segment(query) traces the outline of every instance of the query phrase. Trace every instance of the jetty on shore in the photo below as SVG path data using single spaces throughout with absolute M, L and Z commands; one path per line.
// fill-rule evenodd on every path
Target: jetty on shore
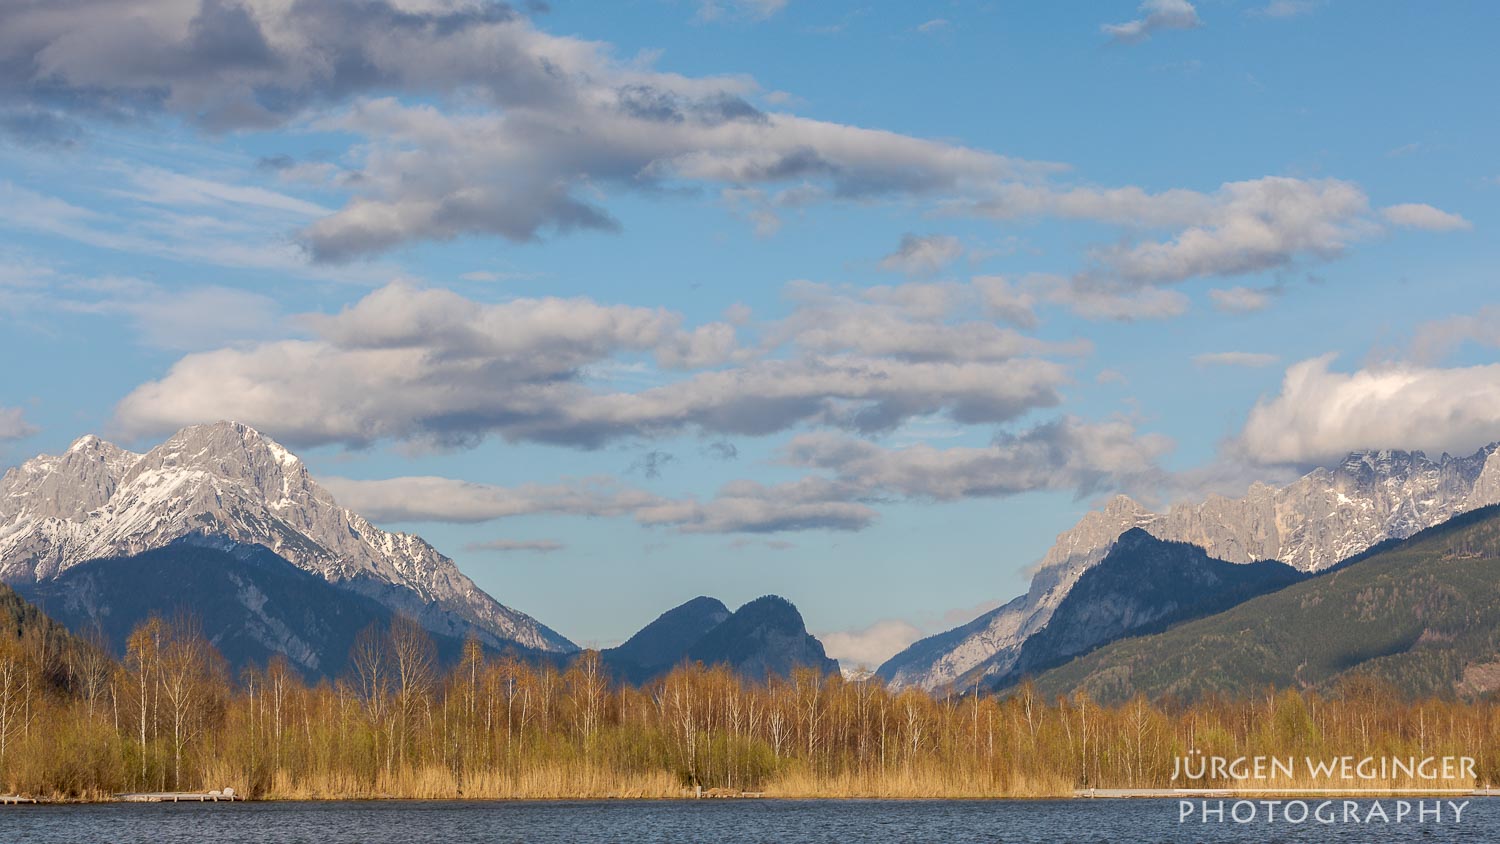
M 154 792 L 132 793 L 117 793 L 114 798 L 121 802 L 143 802 L 160 803 L 169 802 L 173 803 L 184 802 L 231 802 L 246 799 L 237 794 L 233 788 L 204 792 Z

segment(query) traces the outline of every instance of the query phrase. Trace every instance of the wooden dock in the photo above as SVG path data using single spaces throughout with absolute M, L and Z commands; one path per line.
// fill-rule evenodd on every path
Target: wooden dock
M 0 805 L 5 805 L 34 804 L 38 802 L 37 798 L 26 797 L 18 795 L 0 795 Z
M 166 792 L 120 793 L 115 795 L 116 800 L 123 802 L 173 803 L 186 802 L 227 802 L 242 801 L 246 798 L 239 795 L 231 788 L 223 791 L 195 792 Z

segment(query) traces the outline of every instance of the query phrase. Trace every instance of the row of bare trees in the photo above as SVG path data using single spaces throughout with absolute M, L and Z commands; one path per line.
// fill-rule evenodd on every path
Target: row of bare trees
M 1500 711 L 1487 702 L 1402 701 L 1371 681 L 1351 681 L 1329 694 L 1270 692 L 1252 699 L 1149 702 L 1142 698 L 1107 708 L 1080 696 L 1045 701 L 1028 685 L 1005 697 L 927 693 L 825 676 L 809 669 L 752 683 L 725 669 L 686 664 L 643 688 L 612 683 L 598 652 L 585 651 L 564 668 L 490 654 L 471 641 L 456 664 L 440 666 L 431 640 L 416 623 L 403 619 L 360 635 L 347 678 L 310 685 L 281 658 L 233 679 L 191 620 L 152 618 L 131 633 L 123 660 L 114 662 L 97 647 L 60 648 L 41 640 L 0 636 L 0 791 L 86 795 L 133 789 L 196 789 L 229 786 L 260 796 L 551 796 L 670 795 L 695 786 L 810 795 L 929 796 L 1066 794 L 1079 787 L 1168 787 L 1174 758 L 1194 750 L 1213 755 L 1467 755 L 1479 758 L 1481 780 L 1500 774 Z

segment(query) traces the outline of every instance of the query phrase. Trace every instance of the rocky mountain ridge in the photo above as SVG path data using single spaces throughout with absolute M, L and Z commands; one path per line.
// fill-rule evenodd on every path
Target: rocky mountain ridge
M 45 581 L 87 560 L 134 555 L 187 539 L 209 545 L 260 545 L 309 573 L 413 617 L 435 633 L 461 638 L 472 633 L 495 648 L 513 644 L 541 652 L 575 652 L 575 645 L 529 616 L 500 604 L 459 571 L 455 563 L 416 535 L 384 531 L 338 503 L 312 478 L 302 461 L 275 441 L 242 423 L 222 422 L 185 428 L 145 454 L 135 454 L 91 435 L 79 439 L 62 455 L 41 455 L 6 472 L 0 480 L 0 580 L 10 583 Z
M 1429 458 L 1421 452 L 1373 451 L 1352 453 L 1337 466 L 1317 468 L 1282 488 L 1256 482 L 1238 499 L 1215 494 L 1198 503 L 1178 504 L 1164 513 L 1154 513 L 1126 496 L 1117 496 L 1063 533 L 1041 561 L 1027 593 L 961 627 L 918 642 L 882 665 L 877 673 L 892 685 L 934 689 L 959 682 L 976 683 L 1010 672 L 1024 642 L 1042 628 L 1082 574 L 1099 562 L 1122 533 L 1140 527 L 1158 538 L 1195 544 L 1215 558 L 1238 563 L 1276 559 L 1303 571 L 1318 571 L 1387 539 L 1406 537 L 1463 513 L 1500 501 L 1500 444 L 1491 444 L 1469 456 Z

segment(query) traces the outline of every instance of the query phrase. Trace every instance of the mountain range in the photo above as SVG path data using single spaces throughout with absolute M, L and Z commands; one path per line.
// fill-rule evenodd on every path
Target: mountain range
M 131 556 L 94 560 L 71 566 L 52 579 L 16 584 L 15 591 L 70 630 L 99 639 L 114 654 L 124 654 L 129 635 L 137 625 L 154 615 L 169 619 L 185 616 L 223 656 L 234 677 L 250 666 L 264 666 L 278 654 L 308 680 L 346 676 L 349 656 L 358 636 L 367 626 L 388 627 L 396 611 L 365 595 L 338 587 L 258 545 L 238 545 L 228 548 L 203 544 L 192 537 Z M 464 640 L 433 632 L 436 654 L 446 662 L 457 661 Z M 513 650 L 537 660 L 552 655 L 513 646 Z
M 62 455 L 40 455 L 0 477 L 0 580 L 11 584 L 44 583 L 65 574 L 70 568 L 93 560 L 128 557 L 191 537 L 226 548 L 260 546 L 339 589 L 359 594 L 414 618 L 434 634 L 461 639 L 472 634 L 495 649 L 513 646 L 543 652 L 570 653 L 578 646 L 529 616 L 499 603 L 462 574 L 452 560 L 415 535 L 383 531 L 339 504 L 311 476 L 302 461 L 279 444 L 250 427 L 232 422 L 187 427 L 144 454 L 133 453 L 93 436 L 81 437 Z
M 355 637 L 370 625 L 387 625 L 396 613 L 413 617 L 432 635 L 439 657 L 456 658 L 464 639 L 473 637 L 492 652 L 515 652 L 527 659 L 562 663 L 579 648 L 530 616 L 496 601 L 460 572 L 453 562 L 416 535 L 384 531 L 334 500 L 293 453 L 262 433 L 234 421 L 188 427 L 142 455 L 87 435 L 59 455 L 40 455 L 0 476 L 0 579 L 67 628 L 97 638 L 119 655 L 132 628 L 151 616 L 191 615 L 234 672 L 281 655 L 309 679 L 343 675 Z M 791 602 L 768 595 L 731 612 L 714 598 L 698 598 L 668 612 L 604 657 L 619 678 L 644 683 L 686 661 L 728 666 L 745 676 L 787 675 L 800 664 L 828 673 L 838 671 Z
M 1182 693 L 1234 685 L 1169 657 L 1212 640 L 1229 651 L 1232 637 L 1215 624 L 1245 625 L 1261 617 L 1267 641 L 1282 633 L 1273 620 L 1329 596 L 1377 609 L 1391 632 L 1375 656 L 1353 652 L 1345 633 L 1364 621 L 1332 616 L 1307 621 L 1303 633 L 1348 646 L 1321 669 L 1308 660 L 1289 677 L 1271 657 L 1264 671 L 1277 682 L 1322 683 L 1340 675 L 1335 667 L 1449 647 L 1446 668 L 1392 669 L 1407 685 L 1455 690 L 1500 689 L 1500 670 L 1480 659 L 1495 626 L 1468 629 L 1454 620 L 1416 630 L 1389 594 L 1423 607 L 1453 585 L 1431 577 L 1477 578 L 1492 553 L 1481 517 L 1500 500 L 1500 448 L 1492 445 L 1470 456 L 1429 459 L 1420 452 L 1361 452 L 1279 488 L 1257 483 L 1242 498 L 1215 497 L 1156 513 L 1121 495 L 1062 534 L 1036 570 L 1029 592 L 959 628 L 919 641 L 881 666 L 876 675 L 890 686 L 1000 690 L 1032 676 L 1049 689 L 1085 688 L 1102 695 L 1131 692 Z M 222 422 L 186 428 L 145 453 L 135 453 L 88 435 L 60 455 L 40 455 L 0 476 L 0 578 L 69 629 L 120 652 L 130 628 L 151 615 L 194 614 L 234 671 L 282 655 L 309 678 L 340 676 L 358 632 L 402 614 L 413 617 L 431 633 L 440 656 L 455 656 L 467 637 L 489 649 L 561 664 L 579 648 L 530 616 L 498 602 L 461 573 L 452 561 L 416 535 L 384 531 L 334 500 L 293 453 L 246 425 Z M 840 671 L 789 600 L 766 595 L 731 612 L 720 600 L 701 596 L 670 610 L 602 657 L 614 677 L 647 684 L 684 662 L 725 666 L 749 679 L 788 675 L 801 665 L 829 675 Z M 1347 596 L 1337 590 L 1392 564 L 1418 574 Z M 1464 527 L 1469 557 L 1435 541 Z M 1177 664 L 1173 671 L 1142 670 L 1146 663 Z M 1456 601 L 1425 608 L 1429 620 Z M 1488 618 L 1478 604 L 1465 617 Z M 1280 643 L 1282 657 L 1301 643 Z
M 1081 691 L 1102 702 L 1115 703 L 1139 695 L 1193 699 L 1209 694 L 1245 696 L 1271 687 L 1331 691 L 1353 675 L 1378 681 L 1409 697 L 1475 697 L 1500 691 L 1500 506 L 1489 506 L 1457 517 L 1274 592 L 1253 598 L 1232 608 L 1156 632 L 1117 641 L 1037 675 L 1037 691 L 1049 696 Z
M 895 687 L 914 686 L 931 690 L 950 685 L 969 687 L 995 683 L 1013 674 L 1026 641 L 1042 631 L 1084 573 L 1100 563 L 1120 536 L 1137 527 L 1157 538 L 1194 544 L 1214 558 L 1234 563 L 1276 559 L 1306 573 L 1319 571 L 1386 540 L 1404 538 L 1460 514 L 1500 501 L 1500 445 L 1492 444 L 1469 456 L 1430 459 L 1421 452 L 1377 451 L 1352 453 L 1336 467 L 1319 467 L 1284 487 L 1254 483 L 1242 498 L 1211 496 L 1201 503 L 1181 504 L 1156 514 L 1126 496 L 1116 497 L 1060 535 L 1038 567 L 1028 592 L 960 627 L 918 641 L 883 664 L 876 674 Z

